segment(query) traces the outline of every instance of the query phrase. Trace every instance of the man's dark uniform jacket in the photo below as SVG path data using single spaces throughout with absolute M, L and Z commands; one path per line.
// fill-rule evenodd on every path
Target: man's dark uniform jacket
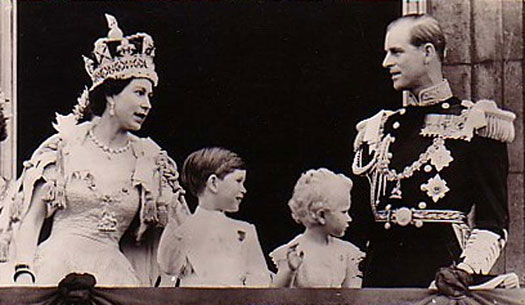
M 445 79 L 442 83 L 421 92 L 418 98 L 409 95 L 407 106 L 396 111 L 382 111 L 357 125 L 358 133 L 354 144 L 355 154 L 352 168 L 355 175 L 367 176 L 370 187 L 370 202 L 354 202 L 352 209 L 356 230 L 366 232 L 367 245 L 367 257 L 364 263 L 363 287 L 428 287 L 439 268 L 464 262 L 472 273 L 487 273 L 497 258 L 506 240 L 508 225 L 507 190 L 506 184 L 508 161 L 506 142 L 511 142 L 514 136 L 513 122 L 514 114 L 497 108 L 494 102 L 485 100 L 475 103 L 460 100 L 452 96 L 448 83 Z M 472 211 L 471 217 L 466 217 Z

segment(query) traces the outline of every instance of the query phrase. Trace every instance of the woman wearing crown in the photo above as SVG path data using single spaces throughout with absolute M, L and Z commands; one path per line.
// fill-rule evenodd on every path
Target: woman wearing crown
M 39 285 L 56 285 L 63 277 L 72 272 L 93 274 L 100 286 L 116 285 L 125 286 L 151 285 L 156 280 L 155 245 L 151 243 L 158 230 L 169 221 L 180 224 L 189 213 L 183 196 L 184 192 L 178 183 L 178 175 L 175 164 L 152 140 L 136 137 L 131 132 L 139 130 L 151 108 L 150 99 L 158 78 L 153 65 L 154 49 L 152 38 L 143 32 L 124 37 L 114 17 L 106 15 L 110 29 L 108 37 L 96 40 L 92 58 L 84 57 L 86 69 L 92 80 L 91 88 L 85 90 L 71 114 L 67 116 L 58 116 L 54 127 L 59 132 L 46 140 L 24 164 L 24 170 L 13 193 L 11 203 L 0 219 L 0 254 L 6 257 L 11 253 L 15 263 L 13 279 L 16 283 L 35 283 Z M 38 238 L 45 219 L 52 216 L 51 236 L 37 246 Z M 140 248 L 135 241 L 143 240 Z M 8 244 L 14 245 L 9 252 Z

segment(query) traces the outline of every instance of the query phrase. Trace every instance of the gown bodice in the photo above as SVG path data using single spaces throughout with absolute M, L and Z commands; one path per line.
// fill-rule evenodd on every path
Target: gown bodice
M 67 208 L 54 211 L 52 228 L 49 238 L 38 247 L 36 258 L 37 282 L 43 285 L 54 284 L 70 272 L 87 272 L 93 274 L 100 285 L 139 285 L 140 281 L 133 267 L 120 250 L 119 241 L 137 214 L 140 206 L 140 197 L 138 189 L 134 187 L 132 179 L 136 161 L 131 151 L 110 155 L 100 150 L 88 140 L 81 145 L 70 149 L 63 157 L 63 167 L 58 171 L 56 163 L 45 170 L 54 171 L 54 175 L 63 175 L 65 183 L 64 188 Z
M 134 160 L 130 159 L 129 155 L 115 156 L 111 159 L 104 160 L 105 157 L 96 152 L 90 152 L 91 156 L 86 156 L 86 151 L 78 151 L 78 156 L 73 152 L 65 160 L 66 182 L 65 186 L 67 209 L 57 211 L 54 216 L 53 223 L 52 236 L 64 232 L 68 234 L 74 234 L 103 242 L 117 243 L 129 226 L 139 209 L 139 192 L 132 184 L 132 167 Z M 75 161 L 82 158 L 83 162 Z
M 20 177 L 9 190 L 5 207 L 0 216 L 0 261 L 9 259 L 11 253 L 15 254 L 17 242 L 15 232 L 19 222 L 23 221 L 33 204 L 45 204 L 45 216 L 50 218 L 45 225 L 52 224 L 49 236 L 39 244 L 32 263 L 35 271 L 37 285 L 55 285 L 69 273 L 90 273 L 95 276 L 98 286 L 152 286 L 157 279 L 158 271 L 155 253 L 161 230 L 169 221 L 172 227 L 177 227 L 189 216 L 189 210 L 183 196 L 184 192 L 178 181 L 179 176 L 175 162 L 151 138 L 140 138 L 128 132 L 129 143 L 123 147 L 110 153 L 90 138 L 89 133 L 98 119 L 77 124 L 70 116 L 57 116 L 57 122 L 54 126 L 58 133 L 51 136 L 38 147 L 29 160 L 23 162 L 24 168 Z

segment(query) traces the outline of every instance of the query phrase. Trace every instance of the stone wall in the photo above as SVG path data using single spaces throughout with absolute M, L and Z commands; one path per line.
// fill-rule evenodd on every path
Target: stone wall
M 518 116 L 515 122 L 516 132 L 516 140 L 509 145 L 510 171 L 508 180 L 509 192 L 509 206 L 511 219 L 509 240 L 504 254 L 496 266 L 497 271 L 515 272 L 519 274 L 522 282 L 525 283 L 525 233 L 524 220 L 525 216 L 524 199 L 524 146 L 523 125 L 524 121 L 523 86 L 524 68 L 523 28 L 524 2 L 520 0 L 427 0 L 426 10 L 440 21 L 446 34 L 448 48 L 444 67 L 445 75 L 450 81 L 454 91 L 460 98 L 472 100 L 493 99 L 503 108 L 513 111 Z

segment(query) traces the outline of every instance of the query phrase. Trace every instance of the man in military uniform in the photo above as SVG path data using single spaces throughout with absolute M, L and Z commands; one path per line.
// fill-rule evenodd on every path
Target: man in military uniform
M 445 38 L 438 22 L 428 15 L 409 15 L 397 19 L 388 26 L 385 41 L 386 55 L 382 64 L 390 72 L 395 90 L 406 90 L 408 95 L 402 108 L 394 111 L 383 110 L 357 125 L 358 133 L 354 143 L 355 154 L 352 167 L 354 174 L 366 176 L 370 185 L 370 202 L 355 202 L 353 212 L 357 230 L 366 230 L 367 250 L 363 283 L 363 287 L 428 287 L 436 277 L 439 286 L 448 285 L 457 290 L 464 290 L 471 282 L 471 274 L 488 274 L 506 243 L 508 224 L 507 192 L 506 181 L 508 169 L 507 143 L 513 140 L 514 134 L 513 124 L 514 114 L 497 108 L 495 102 L 485 100 L 475 103 L 454 98 L 447 80 L 443 79 L 442 68 L 445 46 Z M 473 223 L 469 229 L 466 215 L 474 211 Z

